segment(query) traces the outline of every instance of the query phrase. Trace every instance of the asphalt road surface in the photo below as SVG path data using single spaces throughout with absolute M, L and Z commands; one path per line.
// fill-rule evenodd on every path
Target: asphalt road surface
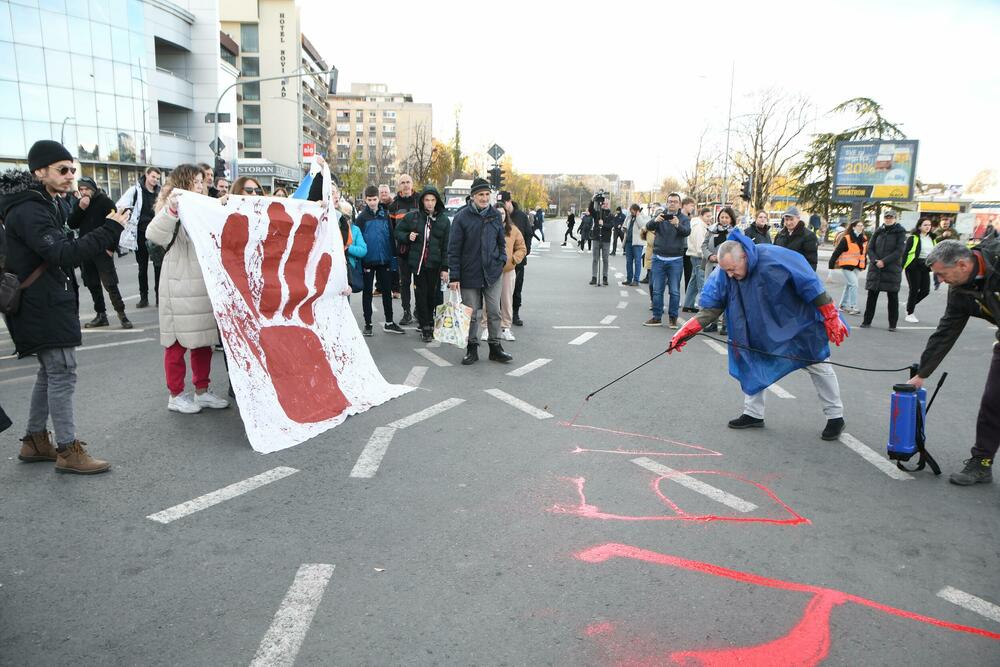
M 584 402 L 585 395 L 666 348 L 671 330 L 640 326 L 649 315 L 649 295 L 632 287 L 589 287 L 590 257 L 559 246 L 564 224 L 549 222 L 550 244 L 530 255 L 518 341 L 504 344 L 515 362 L 461 366 L 462 349 L 422 345 L 415 331 L 366 339 L 385 378 L 421 387 L 299 446 L 262 457 L 248 447 L 237 408 L 188 416 L 168 412 L 155 309 L 128 310 L 137 328 L 86 332 L 79 354 L 78 431 L 94 455 L 113 461 L 111 473 L 91 478 L 53 474 L 50 464 L 22 464 L 16 458 L 36 361 L 0 360 L 0 399 L 16 423 L 5 435 L 0 472 L 0 665 L 727 665 L 1000 665 L 999 487 L 957 488 L 945 479 L 968 456 L 993 335 L 991 327 L 973 321 L 941 369 L 951 373 L 929 417 L 927 443 L 946 473 L 901 475 L 884 460 L 891 386 L 908 375 L 839 370 L 849 436 L 837 443 L 819 440 L 824 418 L 807 373 L 794 372 L 768 397 L 767 428 L 733 432 L 725 423 L 741 413 L 742 395 L 726 370 L 725 349 L 698 338 Z M 921 323 L 886 332 L 884 302 L 871 330 L 855 329 L 833 360 L 887 369 L 915 362 L 944 304 L 944 288 L 920 305 Z M 119 259 L 124 294 L 136 301 L 134 264 Z M 213 361 L 214 387 L 224 396 L 228 383 L 220 354 Z M 84 293 L 81 319 L 90 319 L 90 296 Z M 0 354 L 13 349 L 4 331 Z M 827 281 L 839 298 L 840 278 Z M 625 273 L 620 253 L 612 265 Z

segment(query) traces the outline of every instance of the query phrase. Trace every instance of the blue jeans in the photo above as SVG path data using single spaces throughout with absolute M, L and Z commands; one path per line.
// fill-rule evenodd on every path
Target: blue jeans
M 661 320 L 663 315 L 664 288 L 668 287 L 670 298 L 668 312 L 668 316 L 672 319 L 678 316 L 680 304 L 680 283 L 683 273 L 683 257 L 678 257 L 670 261 L 665 261 L 654 255 L 652 259 L 652 274 L 651 278 L 653 317 Z
M 839 306 L 843 308 L 857 309 L 857 295 L 859 279 L 858 272 L 854 270 L 842 269 L 842 274 L 845 280 L 845 288 Z
M 626 272 L 627 282 L 638 282 L 641 273 L 644 245 L 632 245 L 630 244 L 625 246 Z
M 684 308 L 694 308 L 698 296 L 699 296 L 704 284 L 704 270 L 701 258 L 694 257 L 692 260 L 692 270 L 691 279 L 687 287 L 684 303 Z

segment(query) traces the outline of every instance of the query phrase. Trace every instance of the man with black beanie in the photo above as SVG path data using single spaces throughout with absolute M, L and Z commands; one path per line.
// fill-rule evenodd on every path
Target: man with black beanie
M 533 238 L 533 229 L 532 222 L 516 202 L 512 201 L 512 194 L 508 191 L 500 191 L 496 202 L 504 207 L 513 225 L 517 227 L 524 238 L 527 251 L 525 258 L 515 266 L 515 283 L 512 300 L 513 311 L 512 324 L 516 326 L 524 326 L 519 314 L 522 303 L 522 292 L 525 275 L 525 267 L 527 263 L 527 256 L 531 254 Z

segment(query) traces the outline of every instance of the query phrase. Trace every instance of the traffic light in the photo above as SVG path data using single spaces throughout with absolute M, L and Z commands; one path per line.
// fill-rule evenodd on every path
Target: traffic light
M 504 184 L 504 172 L 502 168 L 498 166 L 496 168 L 497 177 L 497 181 L 496 188 L 501 189 Z
M 502 188 L 503 184 L 504 172 L 499 166 L 495 166 L 488 170 L 490 184 L 493 188 L 498 190 Z
M 214 161 L 214 176 L 217 178 L 227 176 L 226 171 L 226 160 L 219 155 L 216 155 Z
M 743 181 L 742 184 L 741 194 L 740 195 L 742 199 L 748 202 L 752 200 L 752 186 L 753 182 L 751 177 Z

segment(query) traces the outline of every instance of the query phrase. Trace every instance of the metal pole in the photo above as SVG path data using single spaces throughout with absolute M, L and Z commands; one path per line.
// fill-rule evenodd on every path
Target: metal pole
M 62 122 L 60 137 L 60 144 L 65 145 L 64 136 L 65 127 L 67 120 L 71 119 L 75 120 L 75 117 L 70 116 L 64 118 Z
M 729 108 L 726 135 L 726 143 L 724 163 L 724 172 L 722 193 L 720 197 L 720 201 L 724 207 L 728 193 L 728 168 L 730 144 L 730 138 L 732 115 L 732 105 L 734 84 L 735 66 L 735 61 L 733 61 L 731 72 L 731 84 L 729 100 Z

